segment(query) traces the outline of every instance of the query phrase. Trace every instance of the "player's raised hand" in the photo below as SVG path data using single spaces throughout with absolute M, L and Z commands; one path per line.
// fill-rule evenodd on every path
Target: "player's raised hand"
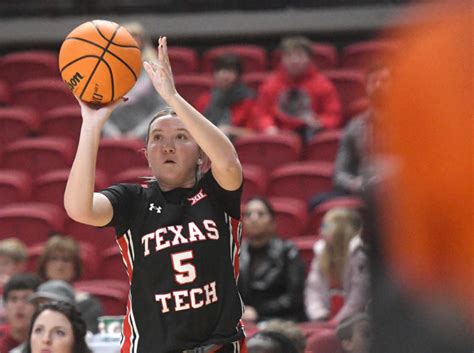
M 122 102 L 128 100 L 125 97 L 114 102 L 106 105 L 100 106 L 88 103 L 85 102 L 76 97 L 76 101 L 77 100 L 81 108 L 81 114 L 84 122 L 92 122 L 93 124 L 97 124 L 102 127 L 105 122 L 110 116 L 116 107 L 122 103 Z
M 144 66 L 145 70 L 149 76 L 155 88 L 162 98 L 167 101 L 174 96 L 177 92 L 175 86 L 174 81 L 167 49 L 167 37 L 160 37 L 158 43 L 158 62 L 144 62 Z

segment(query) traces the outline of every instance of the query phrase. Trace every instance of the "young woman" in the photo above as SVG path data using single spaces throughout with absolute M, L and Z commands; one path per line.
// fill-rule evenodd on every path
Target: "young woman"
M 57 353 L 89 353 L 91 352 L 86 343 L 85 338 L 87 332 L 85 323 L 78 312 L 73 305 L 62 302 L 49 302 L 41 305 L 32 318 L 32 322 L 30 330 L 29 339 L 23 353 L 40 353 L 44 352 Z
M 65 191 L 65 207 L 70 217 L 79 222 L 97 226 L 114 226 L 127 269 L 131 288 L 123 330 L 122 352 L 147 353 L 188 352 L 244 352 L 244 334 L 240 322 L 243 309 L 237 288 L 238 260 L 240 237 L 240 201 L 242 189 L 242 169 L 233 145 L 225 135 L 180 96 L 175 88 L 168 56 L 166 37 L 159 38 L 158 63 L 144 63 L 145 68 L 159 94 L 173 110 L 160 114 L 150 123 L 147 140 L 146 156 L 155 180 L 146 188 L 132 184 L 115 185 L 99 193 L 93 192 L 95 165 L 101 129 L 117 103 L 95 110 L 80 102 L 82 110 L 83 120 L 78 148 Z M 207 157 L 211 163 L 210 170 L 202 174 Z

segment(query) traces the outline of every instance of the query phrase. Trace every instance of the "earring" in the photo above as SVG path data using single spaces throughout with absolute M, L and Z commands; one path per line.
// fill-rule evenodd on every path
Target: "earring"
M 197 165 L 202 165 L 203 162 L 201 158 L 198 158 L 197 163 Z

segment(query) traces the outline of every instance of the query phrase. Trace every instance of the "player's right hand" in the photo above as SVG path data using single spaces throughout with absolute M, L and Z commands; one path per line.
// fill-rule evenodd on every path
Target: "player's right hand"
M 77 100 L 81 108 L 81 112 L 83 123 L 97 124 L 98 126 L 102 127 L 103 125 L 113 112 L 122 102 L 127 100 L 127 98 L 123 98 L 109 104 L 105 105 L 96 105 L 85 102 L 76 97 L 76 101 Z

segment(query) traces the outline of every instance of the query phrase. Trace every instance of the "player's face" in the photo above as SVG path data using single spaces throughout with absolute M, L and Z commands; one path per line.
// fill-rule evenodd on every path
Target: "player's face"
M 195 184 L 198 161 L 200 157 L 200 151 L 199 147 L 178 117 L 169 115 L 158 118 L 151 124 L 148 138 L 147 153 L 146 153 L 149 164 L 162 189 L 169 190 L 178 187 L 191 187 Z
M 52 353 L 72 353 L 74 344 L 74 336 L 71 323 L 65 315 L 59 312 L 46 309 L 36 319 L 33 326 L 30 340 L 32 351 L 32 353 L 41 353 L 45 352 Z

